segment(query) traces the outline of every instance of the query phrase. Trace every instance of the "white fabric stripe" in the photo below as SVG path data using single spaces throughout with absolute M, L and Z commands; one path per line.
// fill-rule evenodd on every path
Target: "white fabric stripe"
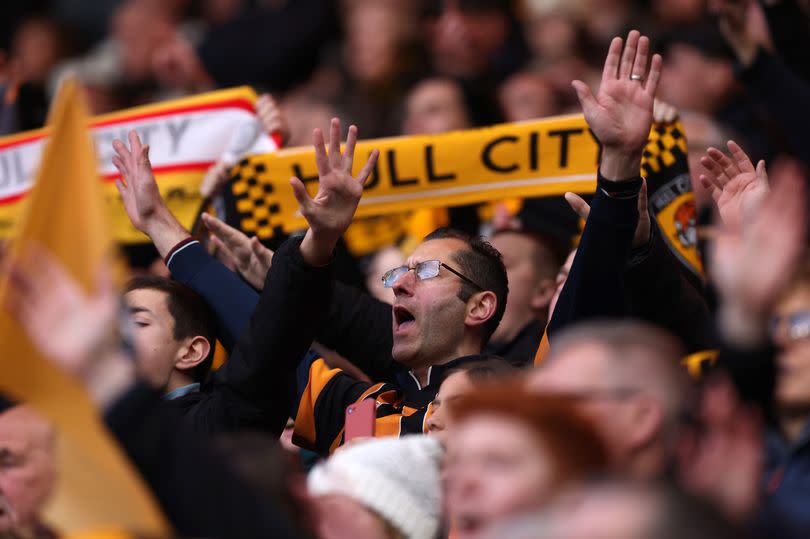
M 484 190 L 500 190 L 520 187 L 551 184 L 564 181 L 579 182 L 596 181 L 596 174 L 581 174 L 579 175 L 559 176 L 543 178 L 534 178 L 497 182 L 492 182 L 428 190 L 420 192 L 387 195 L 374 197 L 361 198 L 360 205 L 368 205 L 411 200 L 416 200 L 434 197 L 472 192 Z
M 186 248 L 194 244 L 199 244 L 199 240 L 194 240 L 187 243 L 187 244 L 173 252 L 170 257 L 166 264 L 169 269 L 171 270 L 170 266 L 173 259 L 178 253 L 182 251 Z

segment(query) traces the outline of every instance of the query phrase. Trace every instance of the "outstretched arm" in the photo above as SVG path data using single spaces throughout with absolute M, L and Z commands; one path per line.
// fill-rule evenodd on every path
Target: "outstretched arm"
M 660 74 L 662 59 L 657 55 L 653 56 L 648 72 L 650 43 L 648 38 L 633 30 L 628 36 L 626 44 L 618 37 L 612 41 L 605 63 L 599 92 L 595 95 L 582 81 L 573 81 L 587 122 L 603 148 L 597 188 L 577 253 L 547 329 L 548 336 L 574 322 L 590 318 L 624 316 L 626 312 L 623 275 L 628 253 L 636 236 L 649 238 L 649 217 L 645 210 L 646 221 L 639 222 L 639 195 L 643 182 L 639 175 L 642 153 L 647 141 L 652 123 L 654 98 Z
M 294 396 L 295 367 L 304 356 L 326 319 L 334 282 L 331 261 L 334 248 L 351 221 L 362 193 L 364 182 L 374 167 L 377 153 L 373 153 L 357 177 L 351 174 L 357 133 L 356 127 L 350 127 L 344 154 L 340 153 L 340 122 L 335 118 L 332 123 L 328 156 L 321 130 L 315 130 L 313 137 L 320 180 L 317 194 L 311 199 L 298 179 L 293 179 L 292 183 L 303 214 L 311 226 L 303 239 L 291 238 L 276 252 L 257 306 L 230 359 L 214 378 L 214 390 L 223 396 L 235 395 L 254 406 L 263 417 L 263 427 L 280 434 L 286 422 Z
M 173 247 L 189 236 L 189 234 L 166 207 L 158 188 L 149 159 L 149 145 L 144 146 L 134 129 L 128 134 L 129 148 L 121 141 L 117 139 L 112 142 L 116 154 L 111 160 L 123 177 L 115 181 L 130 220 L 135 228 L 150 237 L 161 256 L 166 257 Z

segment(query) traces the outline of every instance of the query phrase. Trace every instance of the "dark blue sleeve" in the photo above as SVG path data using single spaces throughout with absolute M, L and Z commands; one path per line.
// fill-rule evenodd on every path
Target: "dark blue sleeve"
M 258 302 L 259 294 L 220 262 L 206 252 L 198 241 L 191 241 L 175 249 L 169 256 L 167 265 L 174 278 L 186 285 L 201 295 L 214 312 L 218 327 L 218 337 L 223 346 L 230 352 L 239 336 L 247 327 L 251 316 Z
M 591 205 L 591 210 L 566 282 L 561 292 L 551 319 L 546 330 L 549 337 L 567 326 L 587 319 L 621 317 L 627 314 L 624 286 L 624 270 L 638 220 L 638 194 L 641 184 L 641 177 L 619 182 L 608 182 L 600 177 Z

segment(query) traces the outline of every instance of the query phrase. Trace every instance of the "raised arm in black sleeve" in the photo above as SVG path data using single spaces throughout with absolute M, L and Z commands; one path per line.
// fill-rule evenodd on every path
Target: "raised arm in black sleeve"
M 642 182 L 640 177 L 618 182 L 605 181 L 600 175 L 585 228 L 567 279 L 546 330 L 549 337 L 569 325 L 588 319 L 612 317 L 622 317 L 628 314 L 624 289 L 624 273 L 627 257 L 638 221 L 638 195 Z

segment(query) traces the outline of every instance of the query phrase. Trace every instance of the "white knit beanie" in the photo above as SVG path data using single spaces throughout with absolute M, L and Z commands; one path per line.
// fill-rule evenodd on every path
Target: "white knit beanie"
M 342 494 L 350 497 L 383 517 L 409 539 L 433 539 L 436 535 L 440 524 L 441 502 L 440 465 L 443 452 L 440 444 L 434 439 L 419 434 L 400 438 L 388 437 L 368 440 L 340 450 L 324 463 L 315 467 L 308 476 L 308 487 L 311 495 Z

